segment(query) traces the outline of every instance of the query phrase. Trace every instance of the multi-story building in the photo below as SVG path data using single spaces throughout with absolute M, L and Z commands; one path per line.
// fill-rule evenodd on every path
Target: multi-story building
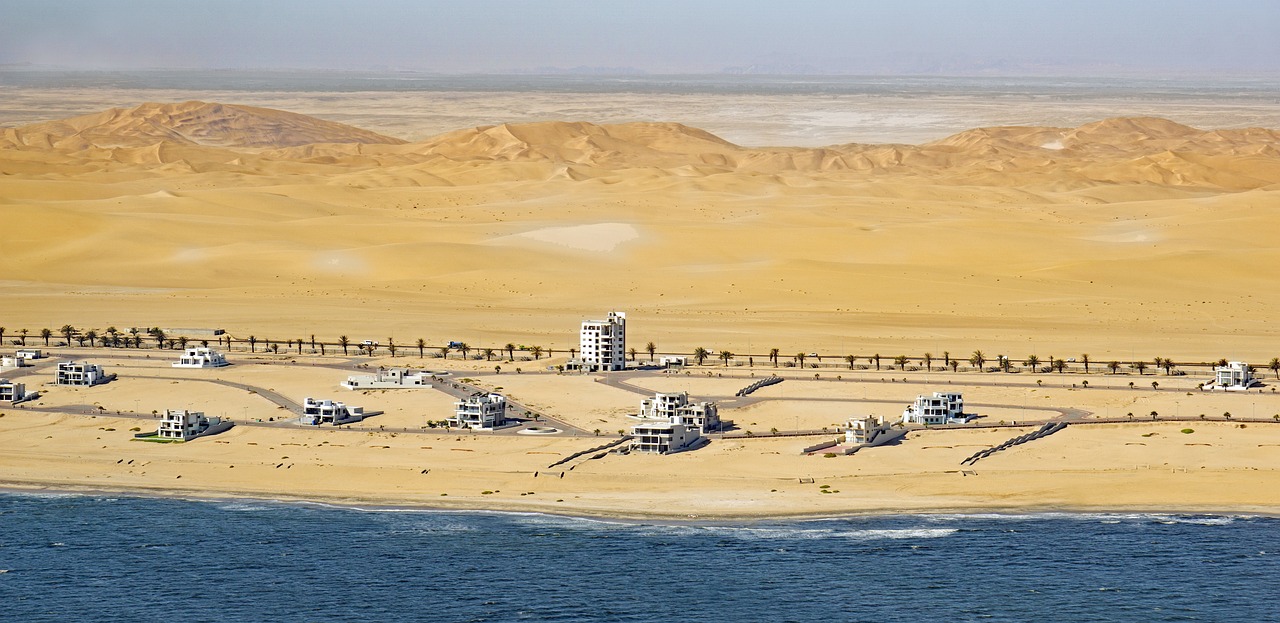
M 171 364 L 176 368 L 213 368 L 227 366 L 228 363 L 224 355 L 207 347 L 187 347 L 179 361 Z
M 26 400 L 28 396 L 25 390 L 25 384 L 5 379 L 0 379 L 0 402 L 18 403 Z
M 344 403 L 326 399 L 318 400 L 308 397 L 304 399 L 302 423 L 310 425 L 318 425 L 326 423 L 339 424 L 361 421 L 364 416 L 363 407 L 348 406 Z
M 877 417 L 868 416 L 859 418 L 852 418 L 847 421 L 845 431 L 846 443 L 859 445 L 874 444 L 879 437 L 891 429 L 883 417 Z
M 935 392 L 932 396 L 919 395 L 914 403 L 906 408 L 903 413 L 902 422 L 908 424 L 940 425 L 950 422 L 967 421 L 964 411 L 962 394 Z
M 656 393 L 653 398 L 647 398 L 641 401 L 640 417 L 647 419 L 659 419 L 681 424 L 706 432 L 712 432 L 720 426 L 717 403 L 705 402 L 690 403 L 687 391 L 679 393 Z
M 158 436 L 165 439 L 179 439 L 185 441 L 222 428 L 220 418 L 207 418 L 203 412 L 184 410 L 167 409 L 162 417 L 158 431 Z
M 508 402 L 502 394 L 479 392 L 455 402 L 455 416 L 447 420 L 451 427 L 478 429 L 492 429 L 503 425 L 506 419 L 505 415 Z
M 1249 365 L 1243 362 L 1230 362 L 1225 366 L 1215 366 L 1215 381 L 1212 387 L 1219 390 L 1234 391 L 1245 391 L 1261 383 L 1254 377 Z
M 670 421 L 653 421 L 632 426 L 631 433 L 633 437 L 630 447 L 632 451 L 639 452 L 667 454 L 689 449 L 701 439 L 698 428 Z
M 82 362 L 69 361 L 57 363 L 55 381 L 57 385 L 78 386 L 91 386 L 106 382 L 107 378 L 99 365 Z
M 363 389 L 393 389 L 416 388 L 429 388 L 433 386 L 428 382 L 429 376 L 426 372 L 414 372 L 401 368 L 379 369 L 374 375 L 353 375 L 340 385 L 350 390 Z
M 626 365 L 626 314 L 622 312 L 609 312 L 605 320 L 587 320 L 582 322 L 580 336 L 580 347 L 578 365 L 580 369 L 587 372 L 614 371 L 624 370 Z

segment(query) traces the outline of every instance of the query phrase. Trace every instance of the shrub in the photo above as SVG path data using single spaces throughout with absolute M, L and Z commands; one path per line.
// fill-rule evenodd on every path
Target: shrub
M 1184 434 L 1190 434 L 1194 433 L 1194 430 L 1190 428 L 1185 428 L 1180 430 L 1180 432 Z
M 829 452 L 824 454 L 824 458 L 834 458 L 838 455 Z

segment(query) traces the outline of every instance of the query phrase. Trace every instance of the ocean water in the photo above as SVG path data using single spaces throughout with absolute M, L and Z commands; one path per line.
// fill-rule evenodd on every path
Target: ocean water
M 319 505 L 64 495 L 0 494 L 0 620 L 7 621 L 701 621 L 1113 621 L 1280 621 L 1280 519 L 1267 517 L 1136 514 L 952 515 L 884 516 L 724 525 L 611 522 L 529 514 L 346 509 Z

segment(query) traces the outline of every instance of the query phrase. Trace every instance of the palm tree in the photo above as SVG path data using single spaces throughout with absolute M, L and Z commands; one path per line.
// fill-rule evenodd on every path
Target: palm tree
M 20 336 L 21 344 L 24 348 L 26 345 L 26 340 L 29 330 L 24 328 L 19 331 Z
M 1064 371 L 1067 366 L 1067 362 L 1063 359 L 1056 359 L 1053 363 L 1054 368 L 1060 375 Z
M 391 357 L 394 358 L 396 353 L 397 348 L 393 342 L 389 341 L 388 346 L 388 350 Z
M 119 338 L 118 336 L 119 332 L 117 328 L 113 326 L 109 326 L 105 331 L 106 334 L 110 336 L 111 340 L 113 346 L 119 346 Z
M 724 366 L 729 366 L 729 361 L 733 358 L 734 354 L 727 350 L 723 350 L 719 352 L 718 356 L 722 361 Z
M 651 341 L 646 343 L 645 349 L 648 354 L 650 358 L 651 364 L 654 360 L 654 358 L 656 351 L 656 344 Z
M 703 347 L 698 347 L 693 351 L 693 355 L 697 361 L 697 365 L 701 366 L 706 358 L 710 356 L 711 352 Z
M 1280 379 L 1280 358 L 1274 358 L 1269 362 L 1268 367 L 1275 375 L 1277 379 Z M 4 328 L 0 327 L 0 342 L 2 342 L 3 329 Z
M 872 358 L 876 367 L 876 369 L 878 372 L 881 368 L 880 362 L 881 356 L 879 353 L 875 353 Z
M 778 361 L 780 353 L 780 348 L 771 348 L 769 353 L 769 357 L 773 364 L 775 368 L 778 366 Z
M 1134 367 L 1139 371 L 1140 375 L 1143 375 L 1146 367 L 1145 361 L 1138 361 L 1134 363 Z
M 458 349 L 461 353 L 463 359 L 467 359 L 472 348 L 466 343 L 464 342 L 459 344 Z
M 49 345 L 49 341 L 52 335 L 52 331 L 47 328 L 43 328 L 40 332 L 40 336 L 44 339 L 44 343 L 47 348 Z
M 484 348 L 482 351 L 483 357 L 484 355 L 486 361 L 491 361 L 493 356 L 495 352 L 493 348 Z
M 1085 354 L 1080 355 L 1079 361 L 1083 364 L 1086 375 L 1089 373 L 1090 357 L 1086 352 Z
M 1229 364 L 1226 358 L 1221 358 L 1216 362 L 1216 366 L 1219 367 L 1225 367 Z
M 68 346 L 70 346 L 74 335 L 76 333 L 76 329 L 71 325 L 67 324 L 62 326 L 59 331 L 64 337 Z M 40 335 L 44 336 L 44 330 L 42 330 Z M 46 340 L 46 347 L 47 345 L 47 338 Z
M 165 332 L 161 329 L 157 327 L 152 330 L 152 335 L 154 339 L 156 339 L 157 344 L 157 348 L 163 348 L 164 342 L 166 338 Z
M 931 365 L 933 358 L 931 353 L 925 352 L 923 358 L 923 363 L 925 363 L 928 372 L 931 372 Z
M 514 353 L 515 345 L 511 343 L 507 343 L 504 347 L 508 354 L 508 358 L 514 362 Z
M 185 336 L 178 337 L 178 341 L 180 348 L 185 349 L 189 342 L 189 338 Z M 91 331 L 88 333 L 92 334 L 95 332 Z
M 1004 355 L 997 355 L 997 358 L 1000 363 L 1000 366 L 1003 372 L 1009 373 L 1012 363 L 1009 357 Z
M 848 355 L 843 358 L 849 365 L 849 369 L 852 370 L 854 369 L 856 361 L 857 361 L 857 357 L 853 355 Z
M 256 344 L 258 340 L 255 335 L 250 335 L 248 339 L 251 346 L 251 352 L 256 352 Z
M 800 351 L 795 357 L 799 364 L 799 367 L 803 368 L 805 363 L 806 354 Z
M 3 339 L 6 329 L 5 327 L 1 326 L 0 327 L 0 345 L 4 344 L 3 343 Z
M 968 361 L 981 372 L 986 359 L 985 355 L 979 350 L 975 350 Z
M 302 338 L 297 339 L 297 354 L 302 354 L 302 347 L 304 342 Z
M 96 331 L 91 329 L 85 333 L 85 338 L 89 343 L 90 347 L 93 347 L 98 335 Z
M 629 349 L 628 353 L 630 357 L 631 361 L 635 361 L 638 353 L 636 349 L 633 347 Z
M 448 355 L 452 348 L 446 345 L 439 348 L 439 351 L 443 359 L 447 359 Z
M 1164 358 L 1160 357 L 1156 357 L 1153 361 L 1155 369 L 1158 369 L 1162 367 L 1164 363 Z
M 1171 373 L 1171 369 L 1172 369 L 1178 366 L 1173 360 L 1169 358 L 1165 358 L 1163 362 L 1163 366 L 1168 377 Z
M 350 342 L 348 336 L 344 335 L 340 335 L 338 339 L 339 343 L 343 350 L 344 356 L 348 354 L 348 347 Z
M 959 361 L 960 360 L 952 359 L 949 362 L 951 368 L 954 373 L 958 371 Z
M 577 350 L 573 348 L 569 348 L 569 359 L 571 360 L 576 359 Z
M 141 348 L 142 342 L 143 339 L 141 335 L 135 333 L 132 338 L 133 340 L 134 348 Z
M 908 358 L 904 355 L 900 355 L 895 358 L 894 362 L 901 370 L 905 371 L 905 367 L 908 362 Z
M 1113 375 L 1114 374 L 1118 373 L 1118 369 L 1120 368 L 1120 363 L 1116 361 L 1112 361 L 1107 365 Z
M 1158 390 L 1159 385 L 1158 381 L 1153 380 L 1151 384 L 1152 384 L 1153 391 L 1154 390 Z
M 1038 370 L 1039 359 L 1036 355 L 1033 354 L 1028 356 L 1024 362 L 1024 366 L 1030 367 L 1033 373 L 1040 371 Z
M 535 361 L 539 359 L 541 354 L 543 353 L 543 347 L 536 345 L 533 346 L 528 349 L 535 358 Z
M 310 345 L 311 349 L 314 353 L 317 347 L 316 342 L 316 336 L 313 334 L 311 334 L 310 339 Z

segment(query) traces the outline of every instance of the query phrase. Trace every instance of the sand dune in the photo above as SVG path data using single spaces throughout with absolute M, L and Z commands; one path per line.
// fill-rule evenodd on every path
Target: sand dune
M 4 136 L 10 145 L 80 150 L 96 147 L 126 147 L 152 144 L 159 141 L 181 144 L 247 148 L 292 146 L 316 143 L 376 143 L 395 144 L 403 141 L 350 126 L 283 111 L 246 106 L 190 101 L 171 104 L 146 103 L 130 109 L 114 108 L 101 113 L 7 129 Z
M 4 130 L 0 146 L 0 208 L 4 216 L 0 324 L 9 331 L 55 326 L 221 326 L 240 334 L 356 334 L 569 347 L 579 317 L 614 308 L 632 311 L 638 338 L 681 353 L 698 346 L 759 354 L 773 345 L 791 351 L 968 352 L 976 348 L 1015 353 L 1270 359 L 1278 332 L 1267 319 L 1280 300 L 1270 269 L 1279 259 L 1280 226 L 1270 214 L 1280 182 L 1279 133 L 1264 129 L 1204 130 L 1153 118 L 1109 119 L 1076 127 L 993 127 L 970 130 L 932 143 L 759 148 L 741 146 L 677 123 L 600 124 L 556 121 L 476 127 L 412 143 L 290 113 L 229 104 L 156 104 Z

